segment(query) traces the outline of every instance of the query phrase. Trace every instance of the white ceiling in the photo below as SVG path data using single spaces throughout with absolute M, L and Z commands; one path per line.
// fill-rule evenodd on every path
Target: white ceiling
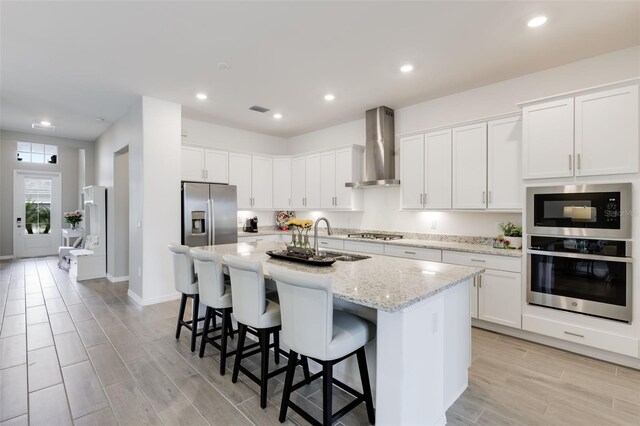
M 58 127 L 54 135 L 92 141 L 123 114 L 137 96 L 146 95 L 181 103 L 185 117 L 286 137 L 363 117 L 364 110 L 380 105 L 396 108 L 635 45 L 640 44 L 640 2 L 534 2 L 522 1 L 494 2 L 136 2 L 1 2 L 0 25 L 1 128 L 11 130 L 33 132 L 29 124 L 46 118 Z M 550 17 L 546 26 L 534 30 L 525 26 L 528 19 L 540 13 Z M 247 109 L 257 103 L 285 116 L 280 120 Z M 413 73 L 401 74 L 398 67 L 407 61 L 415 65 Z M 193 95 L 202 90 L 210 95 L 208 101 L 197 101 Z M 330 104 L 322 98 L 329 91 L 337 98 Z M 225 61 L 231 69 L 221 71 L 217 64 Z

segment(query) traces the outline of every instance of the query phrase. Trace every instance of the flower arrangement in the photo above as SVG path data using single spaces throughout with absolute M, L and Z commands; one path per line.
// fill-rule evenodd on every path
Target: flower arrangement
M 520 226 L 516 225 L 511 222 L 501 223 L 500 228 L 505 236 L 508 237 L 522 237 L 522 226 Z
M 292 233 L 292 239 L 290 247 L 295 248 L 299 248 L 306 249 L 310 248 L 308 233 L 314 223 L 313 220 L 304 220 L 296 218 L 293 218 L 285 223 L 286 226 L 291 227 Z M 296 230 L 297 232 L 297 238 L 296 235 Z
M 74 211 L 76 212 L 65 212 L 64 214 L 64 218 L 65 222 L 70 224 L 71 225 L 71 229 L 76 229 L 77 225 L 82 221 L 83 213 L 78 210 Z
M 499 225 L 501 230 L 502 230 L 503 234 L 498 235 L 494 240 L 494 247 L 498 247 L 511 248 L 517 249 L 522 247 L 522 226 L 513 224 L 512 222 L 507 222 Z

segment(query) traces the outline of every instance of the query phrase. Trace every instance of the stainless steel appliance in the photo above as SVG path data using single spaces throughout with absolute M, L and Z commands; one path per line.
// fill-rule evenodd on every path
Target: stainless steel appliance
M 401 235 L 388 234 L 372 233 L 356 233 L 354 234 L 348 234 L 349 238 L 372 239 L 373 240 L 392 240 L 401 239 L 404 237 Z
M 527 234 L 589 237 L 598 238 L 631 239 L 631 198 L 632 186 L 629 182 L 618 184 L 584 185 L 574 185 L 547 187 L 527 187 Z
M 182 243 L 191 247 L 233 243 L 237 243 L 237 186 L 217 184 L 182 182 Z
M 632 271 L 631 242 L 599 239 L 584 239 L 571 237 L 528 236 L 528 277 L 527 302 L 533 304 L 623 321 L 630 322 L 632 317 Z

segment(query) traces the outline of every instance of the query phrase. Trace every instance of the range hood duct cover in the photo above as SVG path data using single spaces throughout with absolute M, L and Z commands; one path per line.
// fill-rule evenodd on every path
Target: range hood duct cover
M 388 107 L 383 106 L 366 111 L 365 115 L 366 129 L 366 142 L 365 147 L 366 169 L 366 181 L 350 182 L 345 184 L 346 187 L 359 188 L 387 186 L 397 186 L 401 182 L 395 178 L 395 144 L 394 111 Z

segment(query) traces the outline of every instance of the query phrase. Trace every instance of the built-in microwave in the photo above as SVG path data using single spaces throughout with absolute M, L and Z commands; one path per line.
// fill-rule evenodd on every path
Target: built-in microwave
M 546 187 L 527 187 L 527 233 L 538 235 L 551 235 L 622 239 L 631 239 L 631 228 L 632 210 L 631 199 L 632 187 L 631 183 L 621 183 L 617 184 L 573 185 Z

